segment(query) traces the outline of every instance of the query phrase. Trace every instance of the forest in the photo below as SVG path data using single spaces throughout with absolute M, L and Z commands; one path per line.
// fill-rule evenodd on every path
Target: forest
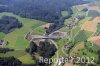
M 27 52 L 34 58 L 36 58 L 35 55 L 37 52 L 41 57 L 45 58 L 49 58 L 48 59 L 53 57 L 51 56 L 54 56 L 57 50 L 56 46 L 55 45 L 51 43 L 46 40 L 47 41 L 41 41 L 39 42 L 39 46 L 36 45 L 38 44 L 34 42 L 30 42 L 30 45 L 27 49 L 26 47 L 26 52 Z M 36 62 L 35 66 L 49 66 L 51 64 L 41 62 L 40 63 L 38 58 L 36 61 Z
M 68 0 L 58 0 L 60 1 L 56 0 L 27 0 L 29 1 L 25 0 L 8 0 L 10 1 L 6 0 L 1 0 L 0 3 L 2 5 L 6 5 L 1 7 L 0 8 L 0 12 L 11 12 L 15 14 L 22 16 L 20 17 L 32 18 L 45 21 L 50 22 L 54 22 L 59 21 L 62 16 L 61 13 L 61 11 L 68 11 L 69 15 L 69 16 L 66 17 L 70 17 L 73 12 L 72 13 L 71 7 L 78 4 L 87 3 L 86 1 L 78 0 L 75 1 L 71 0 L 66 1 Z
M 17 28 L 21 28 L 22 27 L 22 23 L 17 19 L 15 17 L 7 16 L 3 16 L 0 20 L 0 32 L 2 32 L 6 34 L 10 33 L 12 31 Z
M 53 27 L 55 27 L 55 29 L 48 29 L 51 30 L 47 32 L 51 32 L 56 30 L 62 27 L 64 24 L 63 25 L 64 19 L 69 18 L 70 18 L 73 13 L 72 9 L 71 8 L 72 6 L 85 3 L 89 3 L 86 1 L 78 0 L 72 1 L 74 0 L 58 0 L 60 1 L 56 0 L 27 0 L 29 1 L 25 0 L 1 0 L 0 3 L 1 5 L 5 5 L 0 7 L 0 12 L 8 12 L 13 13 L 22 17 L 27 18 L 31 18 L 47 22 L 54 23 Z M 66 11 L 68 12 L 68 16 L 64 17 L 63 17 L 61 13 L 62 11 Z

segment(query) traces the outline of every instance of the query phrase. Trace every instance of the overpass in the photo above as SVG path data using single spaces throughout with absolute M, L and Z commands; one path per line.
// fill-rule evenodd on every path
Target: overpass
M 29 33 L 25 36 L 25 40 L 26 39 L 30 41 L 34 40 L 35 39 L 53 39 L 54 40 L 63 38 L 61 36 L 49 35 L 35 35 L 31 33 Z

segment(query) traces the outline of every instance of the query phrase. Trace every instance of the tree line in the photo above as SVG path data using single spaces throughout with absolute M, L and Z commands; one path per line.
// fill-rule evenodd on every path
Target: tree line
M 26 48 L 26 52 L 27 52 L 34 58 L 35 57 L 35 53 L 38 53 L 41 57 L 45 58 L 49 58 L 47 59 L 52 58 L 53 55 L 54 57 L 56 50 L 57 52 L 57 49 L 54 44 L 49 43 L 51 42 L 45 41 L 40 41 L 38 47 L 37 44 L 34 42 L 30 42 L 30 44 L 29 48 Z M 39 59 L 34 59 L 36 60 L 36 64 L 34 65 L 39 66 L 49 66 L 51 64 L 47 63 L 39 62 Z
M 22 23 L 17 19 L 15 17 L 9 16 L 3 16 L 0 20 L 0 32 L 2 32 L 6 34 L 10 33 L 11 32 L 15 29 L 17 28 L 21 28 L 22 27 Z

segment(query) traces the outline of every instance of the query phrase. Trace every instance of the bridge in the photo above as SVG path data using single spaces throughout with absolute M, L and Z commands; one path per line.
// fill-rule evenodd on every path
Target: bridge
M 30 41 L 34 40 L 35 39 L 53 39 L 53 40 L 57 39 L 61 39 L 62 37 L 61 36 L 49 35 L 35 35 L 31 33 L 29 33 L 25 36 L 25 40 L 26 39 Z

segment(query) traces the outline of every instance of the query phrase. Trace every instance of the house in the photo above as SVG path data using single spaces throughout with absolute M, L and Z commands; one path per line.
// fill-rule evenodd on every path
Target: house
M 4 43 L 4 40 L 0 40 L 0 47 L 3 47 Z
M 69 50 L 71 47 L 69 45 L 65 45 L 64 48 L 64 50 Z

